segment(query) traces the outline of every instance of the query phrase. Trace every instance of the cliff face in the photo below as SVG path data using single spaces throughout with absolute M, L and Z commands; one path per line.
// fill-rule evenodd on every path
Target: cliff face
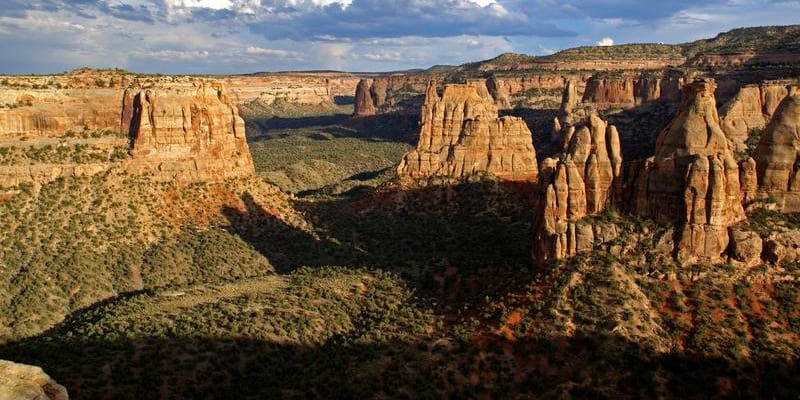
M 97 88 L 91 89 L 74 88 L 70 89 L 37 89 L 5 88 L 0 91 L 0 103 L 6 106 L 0 108 L 0 137 L 30 137 L 61 136 L 67 131 L 81 131 L 85 129 L 106 129 L 116 131 L 120 130 L 119 108 L 122 98 L 122 90 Z
M 657 139 L 655 156 L 648 161 L 637 180 L 633 207 L 639 214 L 663 223 L 681 222 L 685 223 L 675 252 L 680 263 L 691 263 L 701 261 L 718 262 L 722 260 L 721 256 L 728 246 L 728 227 L 746 218 L 741 201 L 739 169 L 727 140 L 719 125 L 719 119 L 715 104 L 713 80 L 700 80 L 684 86 L 682 103 L 676 117 Z
M 604 76 L 593 76 L 586 83 L 586 88 L 581 103 L 590 103 L 597 108 L 605 108 L 609 106 L 622 107 L 630 107 L 657 100 L 676 102 L 680 101 L 680 89 L 687 79 L 682 73 L 670 69 L 656 73 L 632 74 L 628 73 L 621 76 L 610 77 Z
M 337 96 L 352 96 L 359 81 L 358 77 L 344 73 L 321 73 L 311 74 L 300 73 L 288 74 L 265 74 L 227 77 L 221 80 L 234 102 L 241 103 L 259 99 L 267 104 L 271 104 L 276 101 L 281 101 L 297 105 L 332 105 Z
M 26 183 L 42 184 L 66 176 L 89 176 L 108 171 L 125 171 L 133 173 L 149 173 L 160 179 L 178 179 L 184 181 L 215 181 L 231 177 L 246 176 L 255 173 L 244 133 L 244 124 L 237 110 L 220 83 L 205 80 L 173 78 L 154 81 L 129 80 L 129 88 L 91 88 L 79 86 L 67 89 L 37 89 L 25 99 L 26 105 L 0 112 L 0 187 L 11 187 Z M 0 91 L 0 97 L 19 90 L 31 89 L 12 89 Z
M 751 130 L 765 128 L 772 118 L 778 106 L 789 93 L 785 84 L 765 84 L 744 85 L 738 92 L 720 111 L 721 115 L 721 126 L 727 137 L 733 141 L 736 146 L 737 150 L 747 150 L 746 141 Z
M 777 108 L 771 121 L 762 135 L 756 149 L 755 154 L 759 195 L 773 198 L 777 203 L 777 207 L 784 212 L 800 212 L 800 89 L 792 87 L 787 91 L 788 95 Z
M 566 258 L 592 249 L 596 241 L 605 242 L 614 239 L 618 233 L 614 225 L 580 223 L 581 218 L 601 212 L 614 201 L 619 192 L 622 167 L 621 147 L 618 130 L 593 113 L 583 124 L 569 127 L 564 143 L 564 151 L 556 158 L 549 158 L 544 161 L 538 185 L 542 190 L 541 203 L 536 207 L 534 227 L 535 236 L 534 258 L 543 261 Z
M 137 91 L 126 91 L 122 114 L 124 118 L 130 114 L 130 134 L 133 142 L 131 149 L 132 160 L 127 170 L 139 173 L 149 171 L 161 176 L 192 181 L 214 181 L 232 177 L 247 176 L 255 173 L 245 136 L 244 121 L 239 117 L 237 109 L 228 97 L 221 84 L 203 82 L 182 87 L 160 88 Z
M 379 114 L 396 112 L 416 114 L 423 102 L 426 88 L 429 81 L 437 77 L 424 74 L 415 74 L 413 75 L 394 75 L 378 77 L 371 79 L 362 79 L 358 84 L 355 91 L 355 116 L 369 116 Z
M 521 104 L 525 107 L 537 109 L 558 107 L 562 91 L 568 80 L 576 83 L 576 89 L 583 93 L 584 84 L 591 74 L 568 74 L 555 71 L 551 73 L 532 75 L 495 75 L 488 77 L 486 86 L 500 110 L 513 108 L 517 104 Z M 354 116 L 367 116 L 395 112 L 417 114 L 421 108 L 427 84 L 431 79 L 440 80 L 442 76 L 423 74 L 416 75 L 395 75 L 362 80 L 355 91 L 356 102 Z
M 463 85 L 446 85 L 441 99 L 437 93 L 435 82 L 431 81 L 426 91 L 426 99 L 422 109 L 422 118 L 419 142 L 416 149 L 406 154 L 398 167 L 398 175 L 416 178 L 438 175 L 462 177 L 477 173 L 487 172 L 508 180 L 535 181 L 537 173 L 536 155 L 533 147 L 531 131 L 520 117 L 498 117 L 498 109 L 486 86 L 485 81 L 479 80 Z

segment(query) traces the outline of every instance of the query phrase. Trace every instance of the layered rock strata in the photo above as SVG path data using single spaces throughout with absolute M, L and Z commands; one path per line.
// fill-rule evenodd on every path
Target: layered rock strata
M 564 142 L 564 151 L 556 158 L 549 158 L 544 161 L 539 181 L 542 192 L 541 202 L 536 209 L 534 256 L 539 262 L 566 258 L 592 249 L 595 243 L 613 240 L 618 234 L 617 227 L 612 224 L 587 224 L 580 221 L 584 217 L 599 213 L 612 204 L 620 189 L 622 161 L 619 133 L 614 125 L 609 125 L 594 113 L 583 124 L 569 127 Z
M 122 110 L 123 122 L 130 116 L 129 134 L 132 138 L 131 154 L 132 158 L 126 169 L 131 172 L 138 173 L 150 172 L 160 177 L 191 181 L 216 181 L 231 177 L 249 176 L 254 174 L 254 168 L 245 137 L 244 121 L 239 117 L 237 109 L 219 83 L 200 82 L 182 87 L 158 88 L 126 91 Z
M 395 112 L 417 114 L 424 100 L 424 95 L 429 81 L 436 77 L 425 74 L 417 74 L 415 75 L 393 75 L 378 77 L 371 79 L 362 79 L 358 84 L 355 91 L 355 104 L 354 115 L 362 117 Z
M 90 176 L 109 171 L 123 171 L 140 174 L 149 174 L 161 179 L 175 179 L 186 182 L 211 181 L 254 175 L 254 168 L 245 137 L 244 124 L 235 106 L 220 83 L 193 79 L 160 84 L 148 84 L 149 89 L 144 89 L 135 80 L 128 89 L 100 89 L 100 94 L 109 92 L 94 99 L 87 96 L 80 102 L 87 105 L 83 115 L 95 115 L 95 119 L 66 117 L 62 119 L 55 118 L 56 112 L 41 115 L 42 124 L 33 131 L 17 130 L 0 131 L 0 147 L 6 156 L 0 157 L 0 187 L 6 188 L 26 184 L 43 184 L 62 177 Z M 70 110 L 80 108 L 79 104 L 63 103 L 62 117 Z M 58 104 L 52 104 L 53 110 L 58 110 Z M 32 107 L 40 112 L 44 107 Z M 47 121 L 62 121 L 55 125 Z M 22 154 L 21 158 L 7 155 Z
M 434 175 L 460 177 L 481 173 L 490 173 L 502 179 L 518 181 L 535 181 L 538 170 L 531 132 L 520 117 L 499 117 L 497 107 L 483 80 L 475 80 L 465 84 L 445 86 L 441 98 L 437 92 L 435 82 L 431 80 L 426 91 L 426 98 L 422 108 L 422 119 L 419 141 L 416 149 L 406 154 L 397 169 L 399 175 L 414 178 L 422 178 Z
M 728 228 L 745 218 L 738 166 L 731 148 L 720 126 L 714 98 L 715 82 L 708 78 L 687 84 L 683 89 L 683 99 L 677 115 L 666 129 L 658 136 L 655 156 L 649 159 L 637 179 L 635 195 L 632 206 L 637 213 L 663 223 L 682 223 L 683 227 L 675 251 L 678 261 L 684 264 L 700 262 L 720 262 L 729 242 Z
M 659 100 L 674 102 L 680 101 L 680 89 L 687 79 L 680 71 L 666 70 L 655 73 L 651 72 L 639 74 L 628 73 L 618 76 L 595 75 L 586 82 L 586 88 L 580 103 L 592 104 L 596 108 L 620 107 L 627 108 L 646 103 Z
M 771 121 L 761 136 L 755 151 L 755 160 L 757 172 L 759 196 L 766 197 L 773 201 L 779 210 L 789 213 L 800 212 L 800 88 L 793 86 L 786 90 L 788 94 L 777 108 Z

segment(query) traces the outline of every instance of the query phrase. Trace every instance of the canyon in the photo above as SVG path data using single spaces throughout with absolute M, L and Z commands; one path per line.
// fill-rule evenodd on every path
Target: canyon
M 168 76 L 85 69 L 49 76 L 0 76 L 0 360 L 0 386 L 0 397 L 74 398 L 161 397 L 312 397 L 383 398 L 406 397 L 567 398 L 795 397 L 800 336 L 800 72 L 798 50 L 771 32 L 800 32 L 800 26 L 741 29 L 681 45 L 641 44 L 573 48 L 543 57 L 509 54 L 476 63 L 388 73 L 294 72 L 225 76 Z M 269 180 L 282 173 L 290 190 Z

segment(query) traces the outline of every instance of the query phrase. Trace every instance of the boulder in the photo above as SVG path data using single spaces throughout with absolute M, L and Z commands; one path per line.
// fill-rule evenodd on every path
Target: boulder
M 8 361 L 0 360 L 0 400 L 68 400 L 68 395 L 67 390 L 52 379 L 39 367 L 15 363 Z
M 735 228 L 730 230 L 731 250 L 733 259 L 744 264 L 745 266 L 750 267 L 760 264 L 763 245 L 761 237 L 755 232 L 738 229 Z
M 800 260 L 800 230 L 793 229 L 785 231 L 773 233 L 765 240 L 763 245 L 764 249 L 763 254 L 765 260 L 776 265 L 785 265 Z

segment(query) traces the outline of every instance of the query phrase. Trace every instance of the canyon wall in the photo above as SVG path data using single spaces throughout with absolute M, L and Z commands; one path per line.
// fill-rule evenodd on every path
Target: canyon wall
M 0 93 L 0 137 L 49 137 L 60 136 L 69 131 L 82 131 L 86 129 L 95 129 L 120 130 L 120 105 L 122 101 L 122 91 L 118 89 L 95 88 L 91 89 L 74 88 L 64 89 L 1 88 Z
M 581 102 L 591 104 L 598 109 L 613 107 L 619 107 L 628 108 L 648 102 L 659 100 L 674 102 L 680 101 L 680 89 L 689 78 L 682 72 L 675 70 L 663 70 L 665 71 L 634 74 L 624 74 L 616 76 L 596 75 L 588 79 Z
M 337 97 L 348 98 L 352 96 L 360 79 L 352 74 L 342 73 L 327 73 L 321 72 L 313 74 L 309 73 L 264 74 L 233 76 L 221 78 L 233 101 L 237 103 L 244 103 L 258 99 L 269 105 L 277 101 L 298 105 L 333 105 Z
M 108 171 L 148 174 L 161 179 L 176 179 L 183 182 L 215 181 L 227 178 L 254 175 L 254 169 L 244 133 L 244 123 L 223 85 L 217 82 L 195 78 L 162 77 L 143 79 L 112 75 L 117 80 L 114 88 L 92 86 L 80 80 L 72 82 L 76 87 L 65 87 L 68 83 L 67 77 L 55 77 L 66 83 L 57 87 L 45 76 L 48 88 L 16 86 L 0 89 L 0 98 L 22 97 L 23 102 L 15 107 L 0 109 L 0 187 L 8 188 L 27 183 L 42 184 L 66 176 L 89 176 Z M 95 80 L 109 81 L 108 75 L 96 75 Z M 128 84 L 127 88 L 118 87 L 124 82 Z
M 445 85 L 442 96 L 438 95 L 435 81 L 429 82 L 422 110 L 422 120 L 417 148 L 406 154 L 397 169 L 399 175 L 415 179 L 433 176 L 465 177 L 473 174 L 489 173 L 506 180 L 523 181 L 535 181 L 538 171 L 531 133 L 524 121 L 516 117 L 499 117 L 498 109 L 483 80 L 474 80 L 467 84 Z
M 437 75 L 423 74 L 417 74 L 401 75 L 393 75 L 376 77 L 371 79 L 362 79 L 355 88 L 355 106 L 354 115 L 362 117 L 395 112 L 417 114 L 423 102 L 426 88 L 431 79 L 438 79 Z

